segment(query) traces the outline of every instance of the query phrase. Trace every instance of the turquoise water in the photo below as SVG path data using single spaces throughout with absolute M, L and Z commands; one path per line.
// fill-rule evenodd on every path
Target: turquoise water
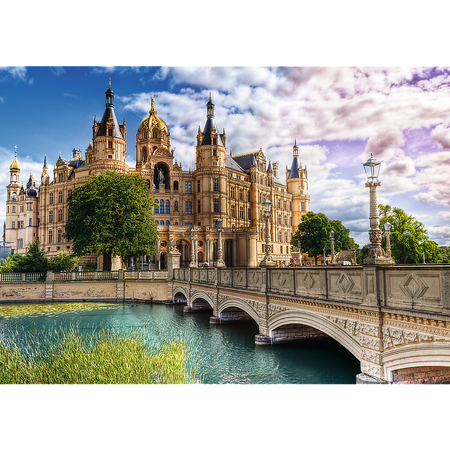
M 68 310 L 64 312 L 64 305 L 53 304 L 54 311 L 34 311 L 42 305 L 32 304 L 32 312 L 26 313 L 29 306 L 24 305 L 21 315 L 11 315 L 12 308 L 21 306 L 0 305 L 0 337 L 5 337 L 17 332 L 21 336 L 27 332 L 34 333 L 41 329 L 76 323 L 80 329 L 89 329 L 101 326 L 130 329 L 136 327 L 148 330 L 150 339 L 158 341 L 166 336 L 185 339 L 191 349 L 193 358 L 199 362 L 200 382 L 207 384 L 354 384 L 360 369 L 359 361 L 339 344 L 332 340 L 325 340 L 267 346 L 258 346 L 253 343 L 259 327 L 253 323 L 214 325 L 209 324 L 210 312 L 183 313 L 182 306 L 172 306 L 153 304 L 114 304 L 89 310 L 70 311 L 70 305 L 66 304 Z M 90 307 L 86 303 L 76 305 Z

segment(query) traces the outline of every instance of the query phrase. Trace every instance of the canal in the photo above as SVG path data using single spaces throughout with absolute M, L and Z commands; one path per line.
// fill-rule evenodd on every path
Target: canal
M 213 325 L 209 323 L 210 312 L 184 313 L 182 306 L 171 306 L 155 304 L 100 304 L 79 302 L 75 303 L 27 304 L 14 305 L 8 304 L 0 304 L 0 338 L 15 336 L 19 341 L 21 336 L 41 330 L 75 323 L 82 330 L 91 330 L 101 326 L 130 329 L 137 327 L 146 330 L 150 340 L 157 342 L 168 336 L 185 340 L 188 344 L 199 368 L 199 381 L 204 384 L 355 384 L 357 375 L 360 371 L 359 361 L 338 343 L 331 339 L 267 346 L 257 346 L 254 342 L 258 329 L 256 323 L 240 323 L 220 325 Z

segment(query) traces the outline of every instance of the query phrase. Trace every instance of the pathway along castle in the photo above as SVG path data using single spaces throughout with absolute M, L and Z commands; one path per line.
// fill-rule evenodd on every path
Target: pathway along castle
M 75 187 L 84 183 L 89 176 L 109 170 L 139 175 L 148 180 L 156 203 L 154 214 L 160 233 L 157 255 L 143 255 L 133 263 L 154 264 L 154 268 L 166 268 L 170 241 L 181 254 L 181 266 L 188 265 L 193 257 L 196 263 L 207 262 L 212 265 L 217 259 L 218 233 L 214 223 L 220 217 L 223 222 L 222 241 L 224 262 L 228 266 L 256 266 L 263 260 L 265 251 L 265 223 L 261 203 L 268 197 L 272 203 L 271 235 L 272 255 L 278 266 L 290 260 L 290 240 L 302 217 L 310 208 L 307 168 L 298 161 L 298 146 L 294 144 L 291 168 L 286 168 L 286 186 L 280 182 L 278 163 L 267 163 L 262 148 L 233 156 L 232 150 L 227 148 L 225 130 L 220 134 L 215 123 L 214 105 L 210 96 L 207 106 L 206 122 L 202 131 L 199 125 L 196 143 L 196 169 L 185 171 L 175 157 L 170 142 L 170 133 L 166 124 L 157 114 L 154 97 L 151 98 L 151 108 L 147 117 L 143 119 L 136 133 L 136 168 L 126 165 L 127 145 L 127 131 L 125 123 L 119 124 L 114 108 L 114 95 L 110 81 L 106 96 L 106 107 L 101 121 L 94 120 L 92 139 L 83 158 L 80 150 L 73 150 L 70 160 L 66 161 L 60 156 L 50 177 L 45 156 L 39 188 L 31 173 L 26 188 L 20 182 L 20 166 L 16 155 L 10 167 L 10 182 L 7 188 L 7 206 L 5 240 L 12 243 L 13 252 L 24 253 L 29 242 L 38 237 L 49 256 L 71 251 L 71 242 L 63 238 L 64 226 L 68 216 L 68 197 Z M 101 267 L 109 268 L 109 262 L 100 257 L 91 259 Z M 120 258 L 113 258 L 110 265 L 113 270 L 121 268 Z M 191 228 L 196 232 L 191 240 Z M 81 262 L 89 262 L 86 256 Z

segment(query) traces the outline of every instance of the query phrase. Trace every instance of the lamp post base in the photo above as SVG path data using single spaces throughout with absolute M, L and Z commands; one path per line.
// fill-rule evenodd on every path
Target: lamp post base
M 384 256 L 385 257 L 381 257 L 377 256 L 379 257 L 368 257 L 364 258 L 363 264 L 366 265 L 395 265 L 395 261 L 390 257 Z
M 216 267 L 220 268 L 222 267 L 226 267 L 226 263 L 225 265 L 224 261 L 220 260 L 216 262 Z
M 258 265 L 261 267 L 271 267 L 276 266 L 276 262 L 270 259 L 265 259 Z

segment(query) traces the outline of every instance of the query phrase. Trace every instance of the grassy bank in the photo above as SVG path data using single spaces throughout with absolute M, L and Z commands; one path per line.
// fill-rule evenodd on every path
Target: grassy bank
M 116 331 L 108 329 L 93 330 L 80 332 L 76 325 L 49 329 L 36 333 L 27 333 L 24 340 L 22 337 L 20 345 L 18 336 L 2 337 L 0 344 L 0 384 L 181 384 L 195 382 L 195 370 L 188 365 L 188 348 L 184 342 L 176 340 L 161 341 L 153 348 L 148 344 L 144 330 Z

